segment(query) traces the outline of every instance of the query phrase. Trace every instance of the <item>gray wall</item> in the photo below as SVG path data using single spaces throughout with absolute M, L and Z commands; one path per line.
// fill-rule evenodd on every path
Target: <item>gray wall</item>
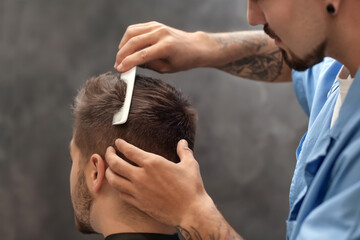
M 73 222 L 68 183 L 70 167 L 68 147 L 72 132 L 71 126 L 72 122 L 70 107 L 77 88 L 89 77 L 112 69 L 118 44 L 125 29 L 130 24 L 155 20 L 184 30 L 229 31 L 250 29 L 246 21 L 246 1 L 240 0 L 102 0 L 31 0 L 0 0 L 0 204 L 0 239 L 101 239 L 100 236 L 86 236 L 76 232 Z M 199 112 L 199 125 L 197 139 L 196 154 L 207 190 L 232 226 L 248 239 L 281 239 L 285 237 L 285 223 L 288 207 L 287 195 L 295 162 L 295 148 L 306 127 L 307 121 L 296 101 L 291 84 L 270 84 L 253 82 L 237 78 L 213 69 L 198 69 L 182 73 L 161 75 L 144 70 L 144 74 L 156 76 L 173 84 L 187 95 Z

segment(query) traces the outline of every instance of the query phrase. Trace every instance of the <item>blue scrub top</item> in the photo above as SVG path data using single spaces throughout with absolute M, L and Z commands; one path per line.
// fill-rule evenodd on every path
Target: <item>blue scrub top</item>
M 301 106 L 309 118 L 308 131 L 301 140 L 296 152 L 297 162 L 290 190 L 290 211 L 287 223 L 287 239 L 327 239 L 360 239 L 360 69 L 358 70 L 353 83 L 341 108 L 339 117 L 331 129 L 330 127 L 333 111 L 339 92 L 339 88 L 336 76 L 342 65 L 333 59 L 325 58 L 323 62 L 303 72 L 293 71 L 292 75 L 295 92 Z

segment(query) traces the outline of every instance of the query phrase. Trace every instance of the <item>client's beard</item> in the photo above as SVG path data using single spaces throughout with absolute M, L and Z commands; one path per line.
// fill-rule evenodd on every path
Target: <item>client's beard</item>
M 79 175 L 78 181 L 75 187 L 74 192 L 74 196 L 73 203 L 74 213 L 75 225 L 78 230 L 83 233 L 87 234 L 96 233 L 92 227 L 91 228 L 90 219 L 90 210 L 92 205 L 93 199 L 87 186 L 86 183 L 84 172 L 80 172 Z
M 311 53 L 307 55 L 302 59 L 295 55 L 290 49 L 286 51 L 286 50 L 280 48 L 284 60 L 289 67 L 298 71 L 303 71 L 311 67 L 320 62 L 324 59 L 325 55 L 326 41 L 324 41 L 316 47 Z M 264 32 L 270 36 L 271 38 L 276 39 L 274 38 L 280 39 L 275 33 L 269 26 L 270 25 L 266 24 L 264 26 Z

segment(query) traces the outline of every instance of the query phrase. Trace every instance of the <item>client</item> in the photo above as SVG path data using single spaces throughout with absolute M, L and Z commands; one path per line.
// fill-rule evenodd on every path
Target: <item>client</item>
M 74 103 L 74 114 L 73 137 L 70 144 L 70 153 L 72 160 L 72 166 L 70 180 L 71 197 L 74 210 L 75 223 L 78 230 L 84 233 L 98 233 L 103 235 L 106 240 L 121 239 L 178 239 L 175 229 L 170 226 L 162 224 L 138 209 L 123 202 L 120 194 L 109 185 L 105 177 L 105 173 L 107 166 L 104 156 L 108 146 L 113 145 L 117 138 L 121 138 L 134 145 L 146 151 L 161 155 L 165 158 L 175 162 L 179 161 L 176 151 L 178 141 L 185 138 L 192 150 L 194 146 L 197 114 L 184 97 L 171 86 L 159 80 L 141 76 L 136 76 L 131 106 L 127 122 L 121 125 L 112 125 L 113 115 L 118 112 L 124 102 L 126 90 L 126 83 L 120 79 L 120 74 L 106 73 L 88 80 L 78 93 Z

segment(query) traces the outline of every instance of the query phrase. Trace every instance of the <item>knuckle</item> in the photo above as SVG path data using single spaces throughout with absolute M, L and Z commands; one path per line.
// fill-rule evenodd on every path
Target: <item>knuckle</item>
M 107 171 L 106 178 L 110 185 L 112 185 L 116 184 L 116 182 L 113 174 L 112 174 Z
M 151 21 L 150 24 L 157 25 L 162 25 L 158 22 L 156 21 Z
M 134 36 L 133 38 L 132 36 L 131 42 L 134 44 L 140 42 L 141 42 L 141 36 Z
M 173 62 L 169 59 L 167 62 L 163 62 L 162 64 L 158 66 L 158 71 L 161 73 L 170 73 L 174 71 L 175 67 Z
M 129 60 L 129 57 L 125 57 L 121 62 L 123 66 L 127 67 L 127 66 L 131 64 L 131 60 Z M 121 152 L 125 154 L 125 152 L 123 151 Z
M 158 30 L 157 28 L 158 33 L 160 33 L 162 35 L 168 35 L 169 33 L 170 32 L 168 27 L 166 26 L 159 26 Z
M 200 170 L 200 166 L 198 162 L 197 161 L 193 161 L 193 166 L 198 172 Z
M 148 51 L 145 49 L 144 49 L 139 52 L 141 53 L 139 53 L 142 60 L 146 60 L 148 56 Z
M 125 33 L 130 36 L 132 36 L 134 30 L 132 29 L 134 29 L 134 25 L 129 25 L 126 30 Z
M 137 33 L 136 28 L 132 25 L 128 27 L 127 28 L 125 32 L 124 37 L 126 37 L 126 39 L 130 39 L 134 38 L 137 34 L 135 33 Z
M 116 54 L 116 58 L 120 57 L 120 53 L 121 55 L 120 49 L 119 49 Z
M 134 172 L 129 171 L 127 174 L 126 178 L 124 176 L 125 179 L 129 180 L 133 182 L 133 181 L 137 181 L 137 174 L 134 174 Z
M 116 170 L 121 168 L 121 165 L 118 160 L 115 160 L 110 163 L 112 164 L 109 164 L 111 168 L 111 169 Z
M 191 150 L 190 150 L 186 148 L 182 149 L 180 149 L 179 156 L 181 159 L 192 159 L 193 157 Z
M 150 163 L 152 168 L 157 169 L 165 162 L 169 161 L 168 160 L 160 156 L 153 156 L 151 159 Z
M 137 44 L 139 41 L 140 43 L 140 36 L 133 36 L 135 37 L 130 37 L 130 39 L 127 44 L 131 46 L 133 46 Z
M 199 169 L 200 169 L 200 166 L 198 162 L 197 161 L 193 161 L 194 166 Z
M 116 55 L 116 58 L 119 59 L 123 56 L 122 55 L 121 51 L 118 51 Z
M 185 147 L 184 150 L 191 154 L 193 154 L 193 152 L 189 147 Z
M 143 172 L 137 172 L 137 174 L 131 174 L 130 179 L 131 177 L 131 181 L 132 183 L 137 185 L 142 184 L 146 182 L 144 174 L 141 173 Z
M 176 50 L 175 46 L 176 48 L 176 43 L 174 43 L 174 41 L 169 37 L 167 37 L 162 43 L 161 48 L 160 46 L 160 51 L 164 52 L 168 58 L 173 55 L 176 51 L 174 50 Z
M 168 49 L 170 49 L 174 46 L 175 42 L 173 38 L 169 37 L 167 37 L 164 42 L 164 46 Z
M 159 67 L 158 71 L 162 73 L 169 73 L 170 71 L 169 67 L 167 66 L 163 66 Z
M 151 166 L 152 162 L 151 164 L 152 160 L 149 158 L 145 159 L 144 159 L 143 163 L 143 167 L 146 169 L 151 168 Z
M 135 155 L 136 153 L 134 149 L 130 148 L 124 148 L 122 151 L 122 152 L 128 159 L 132 159 Z
M 156 157 L 152 156 L 153 157 L 147 157 L 149 158 L 145 159 L 143 164 L 146 169 L 150 169 L 154 168 L 158 165 L 158 161 Z

